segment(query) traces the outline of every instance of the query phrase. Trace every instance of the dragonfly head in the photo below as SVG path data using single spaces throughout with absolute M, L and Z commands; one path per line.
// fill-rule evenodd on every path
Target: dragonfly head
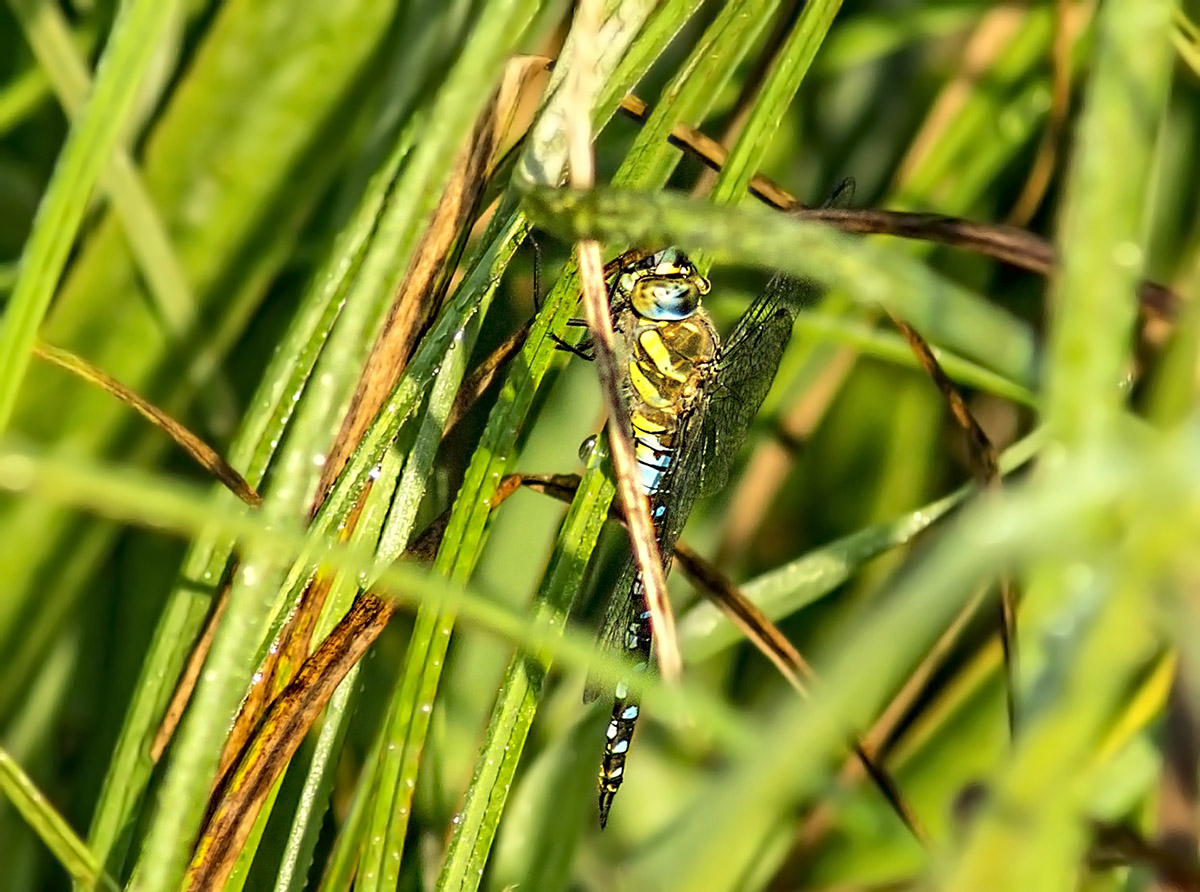
M 672 247 L 658 252 L 640 263 L 636 269 L 622 276 L 621 286 L 628 291 L 634 309 L 639 315 L 658 321 L 675 321 L 687 318 L 697 311 L 701 297 L 710 291 L 710 283 L 696 269 L 689 259 L 680 249 Z

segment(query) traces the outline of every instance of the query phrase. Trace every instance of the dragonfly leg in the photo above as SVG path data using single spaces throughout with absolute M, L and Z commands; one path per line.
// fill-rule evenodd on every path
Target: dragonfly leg
M 572 354 L 589 362 L 594 360 L 594 354 L 591 350 L 588 344 L 577 346 L 569 343 L 560 337 L 554 334 L 549 335 L 556 345 L 558 349 Z

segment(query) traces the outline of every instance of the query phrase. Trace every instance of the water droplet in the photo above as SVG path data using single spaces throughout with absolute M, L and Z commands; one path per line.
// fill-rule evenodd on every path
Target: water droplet
M 596 434 L 592 434 L 583 440 L 579 447 L 578 454 L 579 458 L 586 466 L 590 466 L 590 463 L 594 455 L 598 438 Z
M 1136 243 L 1126 241 L 1119 244 L 1114 248 L 1113 258 L 1116 263 L 1124 268 L 1133 269 L 1141 265 L 1143 253 L 1141 249 Z

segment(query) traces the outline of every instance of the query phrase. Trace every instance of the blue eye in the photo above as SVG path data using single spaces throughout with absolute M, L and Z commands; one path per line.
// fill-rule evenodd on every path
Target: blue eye
M 699 273 L 681 249 L 671 247 L 652 255 L 621 276 L 616 285 L 617 289 L 627 295 L 635 311 L 644 318 L 667 322 L 687 319 L 697 311 L 701 298 L 710 291 L 709 281 Z
M 678 321 L 691 316 L 699 306 L 700 292 L 694 280 L 687 278 L 669 278 L 646 277 L 635 285 L 633 297 L 634 308 L 641 315 L 657 321 Z

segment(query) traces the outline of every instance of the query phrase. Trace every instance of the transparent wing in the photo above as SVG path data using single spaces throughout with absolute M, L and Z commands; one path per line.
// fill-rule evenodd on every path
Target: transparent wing
M 763 292 L 742 316 L 720 351 L 715 386 L 708 409 L 707 420 L 702 436 L 703 446 L 700 493 L 708 496 L 724 487 L 731 466 L 745 438 L 749 425 L 758 411 L 773 381 L 798 311 L 814 304 L 817 292 L 813 285 L 807 281 L 781 274 L 770 281 Z
M 652 505 L 663 504 L 667 511 L 655 526 L 657 542 L 665 570 L 669 573 L 675 543 L 685 523 L 698 494 L 701 468 L 702 436 L 706 414 L 703 394 L 686 418 L 682 419 L 677 440 L 679 444 L 657 493 L 651 500 Z M 629 557 L 613 590 L 599 637 L 600 646 L 606 653 L 624 654 L 626 631 L 637 614 L 644 610 L 640 588 L 635 586 L 638 573 L 636 561 Z M 603 693 L 611 696 L 611 688 L 589 677 L 584 696 L 585 702 L 590 702 Z

